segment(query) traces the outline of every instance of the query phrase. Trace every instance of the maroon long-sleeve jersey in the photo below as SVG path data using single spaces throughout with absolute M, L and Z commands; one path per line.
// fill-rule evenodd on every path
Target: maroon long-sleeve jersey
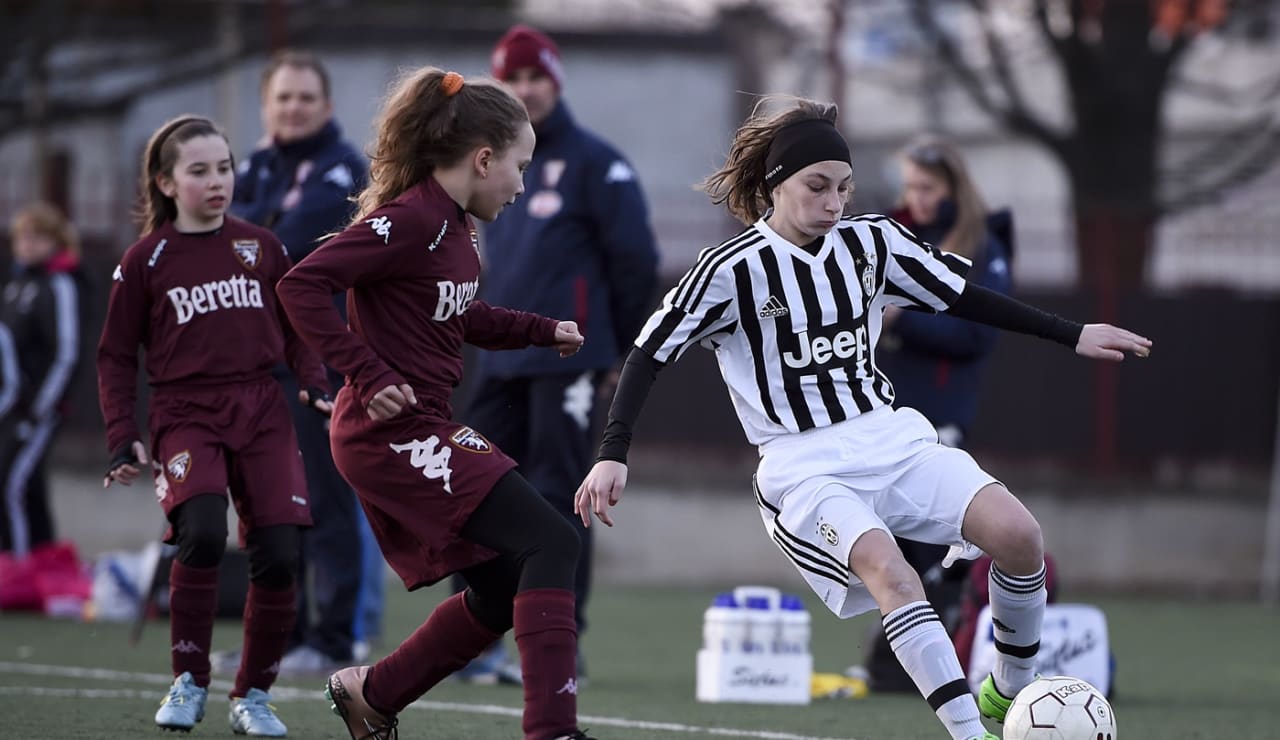
M 228 385 L 267 379 L 275 365 L 286 360 L 304 387 L 327 388 L 327 380 L 318 358 L 292 330 L 275 294 L 275 285 L 292 265 L 284 247 L 270 231 L 227 216 L 221 229 L 197 234 L 179 232 L 169 222 L 129 247 L 115 271 L 106 319 L 97 352 L 100 404 L 106 425 L 109 450 L 140 437 L 134 417 L 139 345 L 145 349 L 147 381 L 156 389 Z
M 466 342 L 489 350 L 553 345 L 557 320 L 493 306 L 474 299 L 479 286 L 480 261 L 475 224 L 432 177 L 345 230 L 298 263 L 278 285 L 279 296 L 294 325 L 328 365 L 345 374 L 362 405 L 388 385 L 410 384 L 419 400 L 428 399 L 448 417 L 448 397 L 463 375 L 462 343 Z M 347 290 L 349 329 L 331 302 L 333 294 Z

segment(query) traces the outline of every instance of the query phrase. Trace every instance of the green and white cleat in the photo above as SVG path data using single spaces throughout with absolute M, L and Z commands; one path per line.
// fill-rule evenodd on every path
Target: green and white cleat
M 155 716 L 155 722 L 160 729 L 184 732 L 188 732 L 203 719 L 208 693 L 207 688 L 195 686 L 193 676 L 188 672 L 184 672 L 175 679 Z
M 979 708 L 981 715 L 1002 724 L 1013 702 L 1013 698 L 1006 697 L 997 690 L 992 676 L 988 675 L 981 685 L 977 696 Z
M 232 698 L 229 714 L 230 725 L 235 734 L 256 737 L 286 737 L 287 728 L 275 713 L 274 707 L 269 704 L 270 697 L 267 692 L 255 688 L 249 690 L 244 698 Z

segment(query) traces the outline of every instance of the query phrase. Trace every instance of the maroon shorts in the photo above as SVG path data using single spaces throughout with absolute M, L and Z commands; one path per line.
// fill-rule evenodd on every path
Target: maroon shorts
M 347 386 L 337 396 L 330 438 L 335 465 L 357 493 L 385 557 L 409 590 L 434 583 L 448 574 L 496 557 L 496 552 L 462 538 L 461 528 L 501 477 L 516 467 L 516 463 L 475 430 L 448 420 L 425 406 L 406 409 L 393 420 L 374 422 Z
M 204 389 L 157 389 L 150 402 L 151 453 L 155 472 L 156 494 L 167 516 L 190 497 L 209 493 L 230 494 L 240 520 L 239 539 L 243 548 L 249 530 L 278 524 L 312 525 L 305 476 L 290 414 L 278 382 L 270 377 L 261 382 Z M 164 538 L 172 540 L 172 530 Z

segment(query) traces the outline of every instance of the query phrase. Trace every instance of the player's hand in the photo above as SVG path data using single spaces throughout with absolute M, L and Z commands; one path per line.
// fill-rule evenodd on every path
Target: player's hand
M 604 525 L 612 527 L 613 521 L 607 510 L 618 503 L 626 484 L 628 469 L 626 464 L 608 460 L 601 460 L 594 465 L 576 492 L 574 508 L 583 521 L 584 526 L 590 527 L 592 511 Z
M 1152 345 L 1151 340 L 1126 330 L 1107 324 L 1086 324 L 1076 347 L 1076 353 L 1087 358 L 1115 361 L 1122 361 L 1126 353 L 1145 358 L 1149 356 Z
M 412 388 L 407 383 L 397 385 L 390 385 L 377 392 L 367 405 L 366 410 L 370 418 L 376 421 L 383 421 L 391 419 L 400 413 L 406 405 L 417 405 L 417 400 Z
M 114 454 L 109 465 L 108 471 L 103 480 L 103 487 L 107 489 L 114 480 L 124 485 L 131 485 L 132 481 L 140 474 L 139 465 L 146 466 L 149 462 L 145 447 L 141 441 L 135 440 L 121 446 Z
M 568 357 L 577 353 L 585 341 L 583 336 L 579 332 L 576 322 L 570 321 L 560 321 L 556 328 L 553 346 L 557 349 L 562 358 Z
M 333 409 L 333 404 L 329 396 L 323 389 L 315 387 L 309 387 L 299 391 L 298 398 L 299 402 L 317 412 L 327 417 L 331 416 Z

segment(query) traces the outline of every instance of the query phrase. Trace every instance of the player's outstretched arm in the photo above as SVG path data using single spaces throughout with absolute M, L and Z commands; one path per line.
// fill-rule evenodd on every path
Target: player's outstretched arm
M 575 494 L 575 510 L 582 519 L 584 526 L 589 527 L 592 513 L 605 525 L 612 527 L 613 523 L 608 508 L 618 504 L 626 484 L 628 469 L 626 464 L 612 460 L 600 460 L 592 468 Z
M 1151 340 L 1124 329 L 1107 324 L 1088 324 L 1083 327 L 1075 351 L 1080 355 L 1088 358 L 1115 361 L 1122 361 L 1126 353 L 1141 357 L 1148 357 L 1153 344 Z
M 961 295 L 946 309 L 949 314 L 1004 330 L 1036 336 L 1073 348 L 1079 355 L 1095 359 L 1118 361 L 1127 353 L 1142 357 L 1148 356 L 1152 347 L 1152 340 L 1108 324 L 1093 324 L 1083 325 L 1021 302 L 1013 298 L 974 284 L 966 284 Z

